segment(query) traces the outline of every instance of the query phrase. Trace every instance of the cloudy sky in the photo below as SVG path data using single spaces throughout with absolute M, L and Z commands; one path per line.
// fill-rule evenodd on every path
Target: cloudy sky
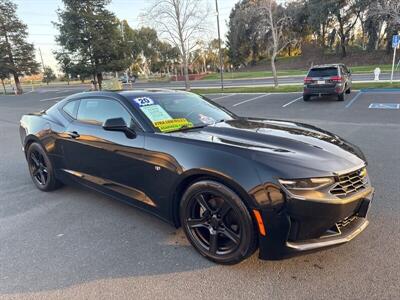
M 28 25 L 29 37 L 29 41 L 33 43 L 37 50 L 37 58 L 40 62 L 39 48 L 43 56 L 44 64 L 57 69 L 56 62 L 52 54 L 53 50 L 58 49 L 54 38 L 57 33 L 57 31 L 52 24 L 52 21 L 57 21 L 56 10 L 62 6 L 62 0 L 11 0 L 18 5 L 17 12 L 22 21 Z M 142 25 L 139 15 L 145 11 L 151 0 L 113 0 L 109 7 L 110 10 L 114 12 L 119 19 L 126 19 L 132 28 Z M 229 14 L 234 5 L 239 0 L 218 0 L 221 20 L 221 33 L 224 38 L 227 30 L 226 23 L 229 18 Z M 210 34 L 217 37 L 216 22 L 216 18 L 215 14 L 210 14 L 210 22 L 214 27 Z M 209 6 L 214 9 L 215 5 L 214 0 L 202 0 L 208 3 Z

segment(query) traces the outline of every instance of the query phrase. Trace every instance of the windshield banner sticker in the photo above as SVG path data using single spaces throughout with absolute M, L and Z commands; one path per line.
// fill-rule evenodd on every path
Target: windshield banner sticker
M 157 105 L 153 105 L 143 106 L 139 108 L 143 111 L 143 112 L 153 123 L 158 121 L 167 120 L 171 120 L 172 118 L 160 105 L 156 104 Z
M 154 102 L 151 98 L 147 97 L 139 97 L 134 99 L 133 99 L 135 103 L 139 105 L 140 106 L 144 106 L 153 105 L 154 103 Z
M 175 119 L 165 120 L 153 122 L 154 126 L 161 130 L 159 131 L 166 132 L 176 130 L 177 130 L 183 127 L 183 126 L 188 127 L 193 127 L 193 124 L 186 119 L 184 118 L 178 118 L 180 119 Z

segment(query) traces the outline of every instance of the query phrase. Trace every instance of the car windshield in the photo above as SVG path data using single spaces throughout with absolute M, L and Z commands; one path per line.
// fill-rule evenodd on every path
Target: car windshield
M 325 68 L 319 68 L 311 69 L 309 72 L 308 77 L 327 77 L 336 76 L 338 75 L 338 71 L 336 67 L 329 67 Z
M 206 126 L 220 122 L 224 120 L 229 120 L 233 118 L 233 115 L 195 94 L 189 93 L 170 93 L 169 94 L 155 93 L 151 95 L 132 97 L 131 101 L 151 122 L 155 128 L 162 132 L 168 132 Z

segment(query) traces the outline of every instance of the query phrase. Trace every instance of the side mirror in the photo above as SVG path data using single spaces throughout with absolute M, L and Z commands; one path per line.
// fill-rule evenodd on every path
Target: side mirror
M 124 132 L 125 134 L 128 138 L 132 138 L 136 137 L 136 134 L 134 130 L 128 127 L 123 118 L 110 118 L 112 119 L 107 119 L 103 124 L 103 129 L 109 131 L 117 131 Z

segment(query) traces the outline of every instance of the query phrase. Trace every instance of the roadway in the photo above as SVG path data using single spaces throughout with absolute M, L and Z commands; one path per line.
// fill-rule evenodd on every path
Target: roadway
M 229 78 L 229 73 L 225 73 L 224 87 L 245 87 L 266 86 L 275 84 L 272 77 L 248 79 L 233 79 Z M 151 82 L 147 82 L 140 80 L 134 84 L 134 88 L 184 88 L 185 86 L 184 81 L 172 81 L 168 82 L 164 81 Z M 190 81 L 191 88 L 218 88 L 222 85 L 219 79 L 217 80 L 198 80 Z M 302 84 L 304 79 L 304 75 L 297 76 L 279 76 L 279 84 L 284 85 L 298 84 Z M 371 72 L 371 74 L 353 74 L 352 76 L 353 82 L 368 82 L 374 80 L 374 76 Z M 380 77 L 382 81 L 390 80 L 390 74 L 386 73 L 382 73 Z M 400 79 L 400 75 L 397 72 L 394 78 L 396 80 Z
M 154 88 L 177 89 L 184 89 L 185 85 L 184 81 L 148 81 L 141 79 L 136 82 L 132 85 L 128 84 L 124 84 L 125 89 L 149 89 Z M 272 86 L 274 83 L 272 77 L 248 79 L 233 79 L 229 78 L 229 73 L 225 73 L 224 87 L 247 87 L 268 86 Z M 49 90 L 59 89 L 63 90 L 78 91 L 82 89 L 90 89 L 90 84 L 76 84 L 68 86 L 57 83 L 53 83 L 47 86 L 41 86 L 38 91 L 43 93 Z M 195 89 L 198 88 L 219 88 L 221 85 L 220 79 L 215 80 L 196 80 L 190 81 L 191 88 Z M 303 84 L 304 75 L 298 75 L 296 76 L 283 76 L 279 77 L 279 84 L 284 85 Z M 374 80 L 374 75 L 372 74 L 352 74 L 353 82 L 370 82 Z M 390 73 L 384 73 L 379 77 L 382 82 L 390 80 Z M 400 80 L 400 72 L 396 72 L 393 80 Z M 24 91 L 32 91 L 32 87 L 28 85 L 24 85 Z M 11 87 L 7 84 L 7 92 L 12 93 Z

